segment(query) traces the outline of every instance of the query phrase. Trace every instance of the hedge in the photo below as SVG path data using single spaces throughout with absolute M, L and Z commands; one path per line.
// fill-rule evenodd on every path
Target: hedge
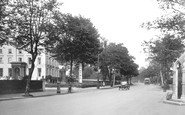
M 88 80 L 84 79 L 86 80 L 83 80 L 83 83 L 73 82 L 72 85 L 74 87 L 79 87 L 83 88 L 92 87 L 97 87 L 97 80 L 96 79 L 92 79 Z M 44 86 L 49 87 L 57 87 L 57 83 L 48 83 Z M 60 87 L 68 87 L 68 84 L 64 82 L 61 82 L 60 85 Z M 110 85 L 110 83 L 111 82 L 107 81 L 106 80 L 105 85 Z M 102 81 L 100 81 L 100 87 L 102 85 Z
M 21 93 L 25 91 L 26 85 L 26 81 L 22 80 L 0 80 L 0 94 L 5 93 Z M 34 80 L 35 81 L 31 81 L 30 86 L 30 92 L 39 91 L 43 91 L 42 84 L 43 82 L 42 81 L 38 81 Z

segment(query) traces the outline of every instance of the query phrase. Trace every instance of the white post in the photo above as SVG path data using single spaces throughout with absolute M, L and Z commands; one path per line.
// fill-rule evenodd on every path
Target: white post
M 82 83 L 82 63 L 80 63 L 79 66 L 79 83 Z
M 182 74 L 182 91 L 181 100 L 185 101 L 185 67 L 184 69 L 183 67 Z M 184 67 L 184 63 L 183 66 Z
M 171 98 L 176 99 L 178 98 L 178 69 L 176 67 L 175 74 L 173 77 L 173 97 Z

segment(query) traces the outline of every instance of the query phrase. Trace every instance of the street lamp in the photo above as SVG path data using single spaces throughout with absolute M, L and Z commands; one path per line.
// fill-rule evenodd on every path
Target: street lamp
M 112 69 L 113 73 L 113 88 L 115 84 L 115 69 Z
M 100 87 L 99 80 L 99 70 L 100 72 L 99 67 L 99 53 L 98 56 L 98 69 L 97 82 L 97 89 L 101 88 Z

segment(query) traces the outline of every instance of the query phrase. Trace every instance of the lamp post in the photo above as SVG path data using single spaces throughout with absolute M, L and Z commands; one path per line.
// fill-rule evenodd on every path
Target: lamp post
M 113 88 L 115 85 L 115 69 L 112 69 L 113 73 Z
M 99 80 L 99 53 L 98 55 L 98 69 L 97 82 L 97 89 L 101 88 L 100 87 Z

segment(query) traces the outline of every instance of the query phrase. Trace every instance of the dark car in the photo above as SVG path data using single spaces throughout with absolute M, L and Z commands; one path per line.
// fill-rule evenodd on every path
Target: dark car
M 150 82 L 150 78 L 145 78 L 144 80 L 144 84 L 148 84 L 149 86 Z

